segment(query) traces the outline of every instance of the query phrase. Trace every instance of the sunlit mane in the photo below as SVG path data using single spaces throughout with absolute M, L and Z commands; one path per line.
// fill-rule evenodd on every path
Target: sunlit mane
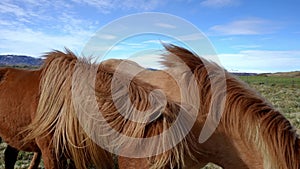
M 296 169 L 300 168 L 300 142 L 298 137 L 295 132 L 295 128 L 291 125 L 289 121 L 261 96 L 251 89 L 247 85 L 228 73 L 225 73 L 227 89 L 225 109 L 219 126 L 227 133 L 228 137 L 241 139 L 246 146 L 244 150 L 250 150 L 255 149 L 260 152 L 263 159 L 263 164 L 265 169 Z M 218 70 L 222 68 L 199 57 L 193 53 L 183 48 L 172 45 L 165 45 L 167 52 L 164 56 L 164 61 L 161 63 L 170 68 L 175 68 L 185 63 L 193 71 L 198 83 L 201 97 L 200 104 L 205 106 L 198 112 L 201 114 L 205 114 L 209 112 L 208 108 L 211 101 L 211 94 L 210 77 L 217 78 L 223 78 L 218 74 Z
M 75 71 L 77 77 L 89 77 L 88 70 L 97 68 L 97 73 L 95 86 L 96 96 L 99 107 L 99 113 L 101 112 L 109 124 L 117 131 L 127 136 L 137 138 L 146 138 L 160 134 L 171 126 L 175 121 L 180 110 L 183 110 L 187 120 L 183 123 L 188 123 L 189 117 L 188 110 L 190 106 L 182 107 L 172 101 L 166 99 L 166 103 L 163 107 L 153 108 L 151 104 L 157 99 L 152 86 L 136 79 L 131 82 L 129 88 L 122 87 L 122 77 L 127 77 L 126 73 L 116 78 L 117 83 L 116 88 L 111 89 L 112 79 L 114 75 L 114 71 L 103 65 L 92 64 L 83 59 L 78 59 L 72 52 L 68 51 L 66 53 L 55 51 L 48 54 L 46 61 L 42 68 L 43 70 L 40 89 L 40 99 L 36 115 L 32 123 L 26 130 L 31 131 L 26 139 L 50 136 L 52 140 L 53 147 L 58 157 L 62 155 L 69 157 L 75 162 L 76 168 L 85 169 L 92 163 L 98 168 L 112 168 L 113 162 L 111 154 L 107 152 L 90 139 L 77 118 L 72 98 L 72 80 Z M 188 142 L 191 142 L 192 136 L 189 135 L 173 148 L 163 153 L 148 158 L 148 163 L 151 168 L 180 168 L 185 165 L 182 156 L 192 156 L 189 149 Z M 121 115 L 120 111 L 125 111 L 129 115 L 138 113 L 136 111 L 144 112 L 144 117 L 154 116 L 155 120 L 145 123 L 132 122 Z M 163 142 L 153 142 L 148 151 L 152 151 L 151 147 L 163 146 L 163 144 L 172 144 L 177 137 L 182 133 L 183 129 L 179 127 L 167 138 L 163 138 Z M 113 139 L 108 141 L 119 147 L 120 151 L 127 151 L 128 143 L 123 147 L 126 141 L 114 136 L 110 137 L 108 133 L 99 133 Z M 86 117 L 84 128 L 94 129 L 95 119 Z M 122 100 L 128 96 L 136 109 L 133 108 Z M 118 111 L 114 104 L 122 104 L 123 106 Z M 109 132 L 106 128 L 95 130 L 96 131 Z M 107 140 L 103 139 L 99 144 L 108 144 Z M 130 147 L 131 151 L 135 151 L 135 147 Z M 114 93 L 115 99 L 112 98 L 112 93 Z M 87 98 L 87 102 L 81 104 L 89 104 Z M 88 112 L 79 112 L 82 113 L 90 113 Z

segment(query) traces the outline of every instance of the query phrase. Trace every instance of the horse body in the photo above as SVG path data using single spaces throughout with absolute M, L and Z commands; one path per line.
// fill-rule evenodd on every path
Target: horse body
M 170 80 L 170 76 L 159 71 L 149 72 L 143 71 L 132 80 L 128 88 L 123 86 L 122 79 L 129 76 L 119 71 L 121 78 L 117 79 L 117 88 L 111 88 L 113 78 L 117 67 L 105 61 L 97 71 L 95 88 L 99 110 L 111 127 L 123 134 L 130 137 L 146 138 L 160 134 L 172 125 L 176 120 L 180 107 L 186 104 L 194 105 L 199 104 L 200 108 L 197 112 L 196 121 L 191 130 L 185 138 L 173 148 L 160 154 L 145 158 L 118 157 L 120 168 L 184 168 L 201 167 L 210 161 L 225 168 L 264 169 L 300 169 L 300 142 L 289 122 L 264 99 L 241 82 L 225 71 L 226 89 L 226 101 L 220 123 L 210 138 L 202 144 L 197 141 L 206 120 L 209 116 L 210 108 L 214 92 L 211 85 L 210 78 L 215 78 L 217 82 L 225 74 L 219 75 L 220 67 L 198 57 L 185 49 L 171 45 L 165 47 L 170 54 L 165 56 L 165 66 L 169 67 L 169 71 L 178 71 L 179 85 Z M 42 151 L 43 156 L 48 153 L 57 158 L 62 151 L 75 161 L 76 167 L 85 168 L 90 162 L 101 168 L 112 168 L 111 157 L 90 139 L 81 126 L 74 111 L 71 90 L 73 73 L 78 71 L 74 65 L 80 61 L 72 53 L 52 52 L 49 56 L 43 68 L 41 90 L 41 94 L 37 111 L 32 124 L 28 128 L 29 134 L 28 139 L 36 138 Z M 144 112 L 143 116 L 157 115 L 156 119 L 148 123 L 142 123 L 132 122 L 119 113 L 126 112 L 132 116 L 136 115 L 135 109 L 127 106 L 126 97 L 130 97 L 130 100 L 138 110 Z M 141 147 L 134 147 L 130 144 L 125 144 L 126 140 L 108 136 L 109 142 L 103 141 L 107 146 L 110 142 L 121 146 L 119 151 L 151 151 L 153 147 L 163 146 L 161 142 L 156 142 L 146 150 Z M 151 92 L 156 89 L 162 89 L 166 94 L 166 105 L 162 108 L 157 108 L 149 112 L 150 100 L 155 100 L 155 95 Z M 196 78 L 200 99 L 194 99 L 193 87 L 187 92 L 180 93 L 180 85 L 189 86 L 192 75 Z M 100 132 L 109 133 L 105 127 L 99 129 L 94 126 L 95 122 L 87 118 L 84 127 L 95 130 L 95 134 Z M 168 142 L 182 132 L 179 127 L 169 138 L 165 138 Z M 88 73 L 78 73 L 77 77 L 89 77 Z M 82 105 L 89 106 L 88 100 L 82 99 Z M 83 66 L 89 67 L 94 65 L 81 61 Z M 120 110 L 115 106 L 116 102 L 122 105 Z M 190 110 L 186 108 L 184 114 L 189 116 Z M 117 92 L 115 101 L 112 96 L 113 92 Z M 184 68 L 183 64 L 187 66 L 192 74 Z M 217 86 L 214 90 L 218 90 L 223 86 Z M 178 63 L 178 57 L 183 61 Z M 162 143 L 169 143 L 164 139 Z M 213 113 L 213 117 L 219 115 Z M 156 79 L 161 79 L 158 83 Z M 80 86 L 76 89 L 81 90 Z
M 290 122 L 281 114 L 267 101 L 244 83 L 234 77 L 217 65 L 197 56 L 188 50 L 175 46 L 174 45 L 165 46 L 169 54 L 165 56 L 165 65 L 174 68 L 178 65 L 178 58 L 191 69 L 198 83 L 201 109 L 199 109 L 199 115 L 208 116 L 208 121 L 214 123 L 214 118 L 219 114 L 213 114 L 209 119 L 210 106 L 218 97 L 213 97 L 214 91 L 218 95 L 224 84 L 220 83 L 222 79 L 226 81 L 226 94 L 224 108 L 220 122 L 211 139 L 206 141 L 213 144 L 224 140 L 223 145 L 215 146 L 210 146 L 211 152 L 217 152 L 215 157 L 222 157 L 218 159 L 212 156 L 211 161 L 225 168 L 248 168 L 287 169 L 285 168 L 294 169 L 300 168 L 300 155 L 299 138 Z M 213 89 L 211 81 L 216 81 L 217 84 Z M 219 139 L 214 139 L 214 135 Z
M 263 98 L 245 84 L 234 77 L 225 71 L 220 74 L 219 70 L 224 70 L 213 63 L 200 58 L 189 51 L 185 49 L 171 45 L 166 45 L 167 52 L 162 63 L 169 68 L 162 71 L 153 71 L 144 69 L 135 77 L 141 80 L 151 84 L 164 91 L 165 94 L 174 100 L 180 101 L 180 83 L 175 83 L 174 79 L 170 80 L 169 72 L 177 71 L 176 75 L 183 76 L 183 83 L 191 83 L 185 76 L 191 76 L 181 69 L 183 65 L 187 65 L 190 69 L 197 80 L 200 98 L 199 103 L 202 109 L 199 109 L 197 121 L 191 132 L 198 138 L 204 123 L 208 116 L 210 105 L 212 101 L 212 90 L 210 78 L 215 78 L 217 82 L 224 77 L 226 81 L 226 103 L 220 123 L 212 135 L 206 142 L 202 143 L 194 142 L 195 153 L 192 155 L 200 162 L 199 166 L 203 166 L 208 162 L 212 162 L 224 168 L 264 169 L 282 169 L 291 168 L 296 169 L 300 168 L 300 141 L 290 123 Z M 139 164 L 143 159 L 122 159 L 124 157 L 118 157 L 123 161 L 127 161 L 126 165 L 121 166 L 121 168 L 135 164 Z M 117 69 L 119 64 L 124 60 L 109 60 L 104 62 L 114 69 Z M 131 61 L 124 61 L 129 63 L 127 69 L 130 70 L 142 69 L 142 67 Z M 193 91 L 189 91 L 190 98 L 193 100 Z M 215 90 L 221 90 L 221 86 L 217 86 Z M 187 168 L 192 168 L 188 165 Z
M 19 134 L 25 126 L 27 126 L 31 121 L 31 119 L 36 109 L 37 105 L 38 98 L 39 80 L 39 71 L 31 71 L 21 70 L 9 68 L 5 68 L 0 70 L 2 74 L 0 84 L 0 103 L 1 107 L 0 112 L 0 134 L 3 139 L 10 145 L 18 149 L 21 149 L 25 151 L 29 151 L 38 152 L 38 148 L 34 141 L 30 142 L 24 146 L 22 141 L 20 142 L 26 135 Z
M 216 129 L 218 132 L 214 133 L 209 140 L 202 144 L 195 142 L 190 144 L 194 144 L 193 148 L 197 147 L 195 152 L 193 154 L 197 160 L 192 160 L 187 157 L 182 157 L 185 161 L 185 168 L 201 168 L 205 166 L 208 162 L 212 162 L 221 166 L 225 168 L 230 168 L 234 167 L 239 168 L 247 168 L 246 165 L 238 155 L 237 156 L 238 151 L 236 147 L 230 140 L 230 139 L 219 133 L 219 132 L 224 132 L 220 127 Z M 178 102 L 181 102 L 181 94 L 180 83 L 186 83 L 179 77 L 184 76 L 185 71 L 179 68 L 170 68 L 166 70 L 156 70 L 154 71 L 145 69 L 136 63 L 129 60 L 110 59 L 101 63 L 114 70 L 118 70 L 121 63 L 122 64 L 126 65 L 128 70 L 137 70 L 141 71 L 134 77 L 137 79 L 155 86 L 155 88 L 163 90 L 164 94 L 169 97 L 169 98 Z M 120 169 L 125 169 L 132 165 L 132 169 L 138 166 L 142 168 L 151 168 L 147 162 L 147 159 L 140 159 L 128 158 L 119 156 L 119 165 Z M 192 129 L 191 134 L 192 132 L 195 136 L 199 136 L 200 132 L 202 128 L 207 115 L 204 114 L 204 116 L 198 116 L 198 120 Z
M 41 69 L 41 80 L 39 97 L 37 111 L 32 123 L 24 130 L 30 134 L 26 136 L 25 141 L 35 138 L 41 151 L 45 166 L 48 169 L 52 168 L 55 169 L 64 168 L 66 164 L 60 161 L 69 158 L 74 161 L 76 168 L 88 168 L 89 164 L 93 164 L 98 168 L 109 169 L 114 167 L 112 156 L 92 141 L 88 139 L 79 123 L 73 107 L 71 89 L 72 77 L 77 59 L 70 51 L 66 54 L 56 51 L 48 54 L 44 64 Z
M 79 83 L 87 81 L 82 77 L 89 77 L 89 71 L 80 72 L 80 68 L 87 67 L 87 70 L 96 66 L 85 61 L 78 60 L 75 55 L 70 52 L 64 53 L 57 51 L 49 54 L 42 68 L 43 69 L 40 90 L 40 98 L 36 114 L 32 122 L 26 130 L 30 132 L 26 139 L 29 140 L 36 138 L 39 145 L 45 162 L 44 154 L 47 154 L 53 157 L 59 157 L 63 154 L 74 160 L 76 168 L 86 168 L 89 164 L 93 164 L 98 168 L 113 168 L 111 155 L 105 151 L 90 139 L 83 127 L 93 129 L 92 133 L 99 133 L 105 135 L 103 139 L 104 144 L 110 147 L 109 143 L 114 143 L 120 151 L 137 152 L 143 147 L 136 147 L 136 149 L 132 149 L 125 140 L 111 136 L 106 133 L 111 133 L 110 129 L 107 131 L 105 126 L 99 128 L 95 128 L 95 123 L 101 122 L 101 120 L 94 122 L 93 114 L 88 114 L 87 119 L 85 119 L 84 124 L 80 124 L 75 110 L 74 99 L 78 99 L 82 98 L 80 108 L 89 106 L 89 97 L 84 94 L 80 85 L 76 88 L 72 82 L 74 76 L 79 78 Z M 175 121 L 180 109 L 179 105 L 173 101 L 167 100 L 166 105 L 157 107 L 152 105 L 151 100 L 158 101 L 156 94 L 150 93 L 156 88 L 135 78 L 127 89 L 123 84 L 122 78 L 127 78 L 126 74 L 118 76 L 116 88 L 111 88 L 112 83 L 115 71 L 111 69 L 104 64 L 100 64 L 96 77 L 95 88 L 98 107 L 108 123 L 118 132 L 131 137 L 143 138 L 158 135 L 171 126 Z M 157 156 L 146 158 L 145 168 L 153 167 L 156 168 L 171 168 L 175 167 L 179 168 L 184 165 L 180 157 L 185 156 L 191 159 L 187 141 L 193 137 L 189 135 L 171 149 Z M 132 122 L 123 117 L 119 112 L 127 112 L 128 115 L 138 115 L 137 109 L 145 114 L 138 114 L 144 118 L 153 115 L 158 116 L 150 123 L 144 123 Z M 177 132 L 174 133 L 168 138 L 162 142 L 154 142 L 149 145 L 149 151 L 155 151 L 155 147 L 167 141 L 171 143 L 181 132 L 180 128 L 176 128 Z M 78 89 L 81 97 L 72 96 L 72 87 Z M 136 108 L 134 109 L 126 102 L 128 96 Z M 55 168 L 55 161 L 49 162 L 49 168 Z M 122 106 L 120 111 L 115 105 L 115 101 Z M 190 117 L 188 111 L 182 114 L 188 118 Z M 115 100 L 113 100 L 112 95 L 116 91 Z M 78 114 L 90 113 L 82 111 Z M 140 168 L 141 166 L 131 165 Z M 188 107 L 183 110 L 188 110 Z
M 0 71 L 0 136 L 7 142 L 8 146 L 5 152 L 5 162 L 6 168 L 13 168 L 19 151 L 20 150 L 32 152 L 36 152 L 29 168 L 37 168 L 40 161 L 39 149 L 34 140 L 31 141 L 25 144 L 22 141 L 26 134 L 19 134 L 30 122 L 36 110 L 38 97 L 39 78 L 40 72 L 35 70 L 35 71 L 22 70 L 10 68 L 1 68 Z

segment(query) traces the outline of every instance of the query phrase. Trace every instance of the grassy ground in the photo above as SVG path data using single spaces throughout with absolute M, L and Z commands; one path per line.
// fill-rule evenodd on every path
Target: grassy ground
M 275 107 L 277 109 L 285 115 L 291 122 L 296 128 L 300 129 L 300 78 L 280 77 L 259 77 L 253 76 L 255 77 L 241 77 L 241 80 L 242 79 L 249 83 L 251 87 L 255 88 L 259 93 L 270 101 Z
M 239 77 L 243 80 L 250 84 L 250 86 L 254 88 L 265 97 L 279 110 L 287 117 L 296 128 L 300 129 L 300 78 L 287 77 L 273 76 L 275 77 L 257 76 L 251 76 L 247 77 Z M 31 156 L 32 158 L 32 153 L 28 153 L 20 152 L 18 159 L 19 159 L 16 165 L 16 169 L 23 169 L 27 168 L 30 162 Z M 5 146 L 5 142 L 0 145 L 0 169 L 4 168 L 3 154 Z M 205 169 L 218 169 L 220 168 L 212 164 L 210 164 L 205 167 Z

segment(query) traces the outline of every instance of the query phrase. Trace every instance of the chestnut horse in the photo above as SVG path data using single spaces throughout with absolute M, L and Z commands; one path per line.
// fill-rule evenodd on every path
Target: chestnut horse
M 40 98 L 36 114 L 32 122 L 27 129 L 29 133 L 25 140 L 30 140 L 35 138 L 39 144 L 43 158 L 49 168 L 55 168 L 58 161 L 50 161 L 56 157 L 65 156 L 69 157 L 74 161 L 76 168 L 84 169 L 92 164 L 99 168 L 113 168 L 111 154 L 103 150 L 102 146 L 108 150 L 118 150 L 116 152 L 125 152 L 136 153 L 146 148 L 130 142 L 121 136 L 127 136 L 133 138 L 149 138 L 153 136 L 159 136 L 175 122 L 178 116 L 184 119 L 174 131 L 170 133 L 170 137 L 159 137 L 163 141 L 150 142 L 147 146 L 147 150 L 152 153 L 156 153 L 155 147 L 160 147 L 173 144 L 178 137 L 183 137 L 173 147 L 164 151 L 156 156 L 146 157 L 148 163 L 155 168 L 180 168 L 184 166 L 185 161 L 180 160 L 182 156 L 186 156 L 187 161 L 194 163 L 191 153 L 193 153 L 192 146 L 187 143 L 194 139 L 193 135 L 185 135 L 181 123 L 189 123 L 192 119 L 189 112 L 193 112 L 191 106 L 182 106 L 168 99 L 162 105 L 159 93 L 153 91 L 154 87 L 137 79 L 133 79 L 128 86 L 124 86 L 124 81 L 128 77 L 127 73 L 116 75 L 114 70 L 104 64 L 96 65 L 77 58 L 72 52 L 68 51 L 66 53 L 56 51 L 49 53 L 42 69 L 40 88 Z M 83 86 L 91 75 L 89 70 L 96 70 L 96 76 L 93 88 L 93 84 L 88 83 L 87 88 L 90 88 L 95 89 L 96 101 L 98 108 L 96 115 L 92 112 L 85 109 L 91 107 L 90 96 L 84 93 L 85 86 Z M 123 114 L 125 111 L 127 115 L 138 117 L 144 120 L 153 119 L 149 122 L 128 120 Z M 101 119 L 97 119 L 96 116 L 101 113 L 108 124 L 105 126 Z M 97 140 L 97 144 L 88 136 L 103 135 Z M 81 123 L 78 114 L 81 115 L 87 114 Z M 74 90 L 81 95 L 74 96 L 72 92 Z M 112 131 L 115 131 L 121 135 L 112 135 Z M 79 104 L 75 104 L 76 99 L 80 99 Z M 91 129 L 89 134 L 86 129 Z M 114 88 L 110 87 L 116 83 Z M 52 157 L 48 161 L 47 157 Z M 116 104 L 121 106 L 117 108 Z M 178 113 L 183 112 L 181 116 Z M 134 168 L 140 168 L 138 165 Z
M 178 71 L 175 75 L 183 76 L 180 78 L 186 80 L 180 81 L 189 85 L 190 81 L 186 76 L 191 76 L 183 69 L 180 74 L 183 65 L 187 65 L 197 80 L 198 84 L 200 99 L 200 107 L 197 120 L 200 126 L 194 127 L 191 131 L 195 136 L 199 137 L 201 128 L 203 127 L 203 120 L 208 117 L 209 108 L 212 101 L 212 92 L 211 79 L 214 78 L 219 83 L 223 77 L 226 81 L 226 102 L 220 122 L 213 134 L 207 141 L 201 144 L 197 142 L 189 143 L 195 145 L 197 154 L 192 155 L 197 158 L 199 164 L 196 168 L 201 168 L 209 161 L 225 168 L 235 168 L 256 169 L 260 168 L 269 169 L 300 169 L 300 140 L 293 127 L 288 120 L 267 101 L 261 96 L 246 84 L 237 79 L 232 75 L 225 71 L 225 75 L 222 73 L 223 69 L 214 63 L 210 62 L 183 48 L 172 45 L 165 45 L 167 53 L 163 55 L 163 64 L 169 68 L 163 71 L 152 71 L 144 69 L 135 77 L 138 79 L 151 84 L 164 91 L 167 96 L 174 100 L 180 100 L 180 83 L 176 83 L 170 72 Z M 139 159 L 119 157 L 119 162 L 120 168 L 128 168 L 125 166 L 144 168 L 150 168 L 151 166 L 147 159 Z M 103 62 L 109 67 L 116 70 L 119 64 L 125 62 L 121 60 L 110 60 Z M 127 70 L 134 70 L 141 69 L 141 66 L 131 61 L 127 61 Z M 194 91 L 189 91 L 188 95 L 193 99 Z M 217 90 L 223 86 L 216 86 Z
M 5 151 L 4 157 L 5 159 L 5 168 L 13 169 L 16 161 L 19 150 L 27 151 L 31 152 L 35 152 L 33 158 L 29 167 L 31 169 L 38 168 L 40 160 L 40 156 L 39 149 L 35 142 L 31 141 L 24 145 L 22 140 L 25 135 L 19 135 L 18 133 L 26 126 L 31 122 L 31 118 L 35 112 L 37 104 L 38 98 L 38 94 L 39 78 L 40 72 L 35 70 L 32 71 L 28 70 L 22 70 L 11 68 L 0 68 L 0 135 L 2 139 L 6 141 L 8 145 Z
M 171 149 L 160 154 L 145 158 L 119 157 L 120 168 L 188 168 L 204 166 L 208 162 L 212 162 L 226 168 L 253 168 L 295 169 L 299 168 L 300 141 L 289 121 L 262 97 L 245 84 L 225 71 L 226 89 L 226 100 L 220 123 L 210 138 L 205 143 L 200 143 L 195 138 L 199 137 L 201 130 L 210 111 L 210 105 L 212 101 L 214 92 L 211 85 L 211 78 L 218 82 L 220 78 L 224 78 L 224 74 L 219 74 L 221 68 L 215 64 L 200 58 L 188 50 L 172 45 L 166 45 L 167 54 L 163 63 L 170 69 L 176 70 L 184 86 L 189 86 L 191 77 L 194 76 L 197 82 L 200 100 L 194 98 L 194 88 L 189 88 L 189 93 L 183 93 L 183 97 L 167 94 L 165 106 L 152 110 L 151 104 L 153 100 L 159 102 L 161 97 L 150 92 L 161 87 L 144 82 L 145 78 L 141 75 L 133 79 L 128 87 L 123 86 L 124 79 L 128 77 L 127 73 L 117 72 L 122 75 L 117 77 L 115 89 L 111 87 L 115 72 L 110 65 L 101 64 L 97 70 L 95 86 L 97 103 L 100 111 L 109 125 L 116 131 L 130 137 L 139 138 L 146 138 L 159 135 L 172 126 L 179 114 L 179 109 L 184 109 L 185 123 L 192 121 L 190 117 L 195 117 L 192 111 L 196 100 L 200 106 L 196 121 L 191 130 L 178 144 Z M 81 71 L 82 66 L 88 70 L 98 66 L 77 59 L 75 55 L 70 52 L 64 53 L 56 51 L 49 54 L 43 70 L 39 103 L 37 113 L 28 129 L 29 133 L 27 140 L 35 139 L 44 144 L 39 144 L 43 155 L 48 154 L 54 157 L 60 157 L 62 152 L 73 159 L 77 168 L 86 168 L 90 162 L 100 168 L 111 168 L 111 156 L 90 139 L 85 129 L 96 130 L 92 135 L 99 133 L 106 136 L 108 140 L 104 137 L 99 141 L 101 145 L 112 143 L 112 149 L 119 148 L 119 151 L 148 151 L 160 146 L 164 143 L 171 144 L 177 136 L 183 133 L 180 127 L 168 137 L 163 137 L 162 142 L 155 142 L 145 150 L 145 146 L 128 143 L 124 140 L 117 137 L 110 136 L 110 130 L 106 129 L 101 120 L 94 122 L 94 116 L 84 117 L 84 124 L 80 123 L 74 107 L 74 99 L 81 99 L 83 105 L 75 105 L 83 108 L 79 114 L 88 114 L 85 108 L 90 106 L 90 98 L 85 96 L 72 98 L 73 77 L 82 78 L 81 82 L 85 83 L 85 77 L 90 77 L 89 71 Z M 135 116 L 156 117 L 155 120 L 145 123 L 130 121 L 121 112 L 126 112 L 130 115 Z M 130 97 L 130 102 L 135 105 L 132 109 L 125 100 Z M 80 93 L 85 93 L 79 84 L 76 89 Z M 182 100 L 182 106 L 172 100 Z M 186 108 L 184 103 L 190 103 L 192 108 Z M 187 65 L 192 74 L 188 71 L 181 65 Z M 141 114 L 136 113 L 136 109 L 145 112 Z M 124 105 L 118 108 L 115 103 Z M 95 126 L 98 121 L 100 126 Z M 113 147 L 118 144 L 120 147 Z

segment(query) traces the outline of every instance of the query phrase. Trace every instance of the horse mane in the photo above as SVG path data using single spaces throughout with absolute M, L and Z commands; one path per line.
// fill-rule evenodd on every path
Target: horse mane
M 66 156 L 75 159 L 81 159 L 81 162 L 73 160 L 78 168 L 87 168 L 91 161 L 99 168 L 112 168 L 112 159 L 110 155 L 99 147 L 89 139 L 86 139 L 86 135 L 83 131 L 74 113 L 74 108 L 72 104 L 72 95 L 71 91 L 72 77 L 77 58 L 71 51 L 67 50 L 66 53 L 55 51 L 45 54 L 46 59 L 41 68 L 42 70 L 40 86 L 40 96 L 37 111 L 32 122 L 25 130 L 30 132 L 24 140 L 28 140 L 39 137 L 42 138 L 51 135 L 52 139 L 50 146 L 53 145 L 58 159 L 62 156 Z M 88 152 L 90 151 L 102 158 L 97 158 Z
M 300 168 L 300 140 L 297 135 L 296 131 L 289 121 L 269 103 L 255 91 L 251 89 L 248 85 L 242 82 L 229 73 L 225 71 L 226 84 L 227 88 L 225 107 L 220 124 L 229 136 L 234 136 L 234 138 L 240 138 L 248 148 L 255 148 L 262 155 L 264 168 L 281 169 L 296 169 Z M 211 86 L 209 78 L 223 78 L 225 77 L 218 74 L 218 70 L 224 69 L 214 63 L 210 62 L 183 48 L 173 45 L 165 45 L 164 46 L 167 52 L 163 57 L 164 61 L 162 63 L 169 68 L 172 67 L 180 66 L 180 64 L 184 64 L 188 66 L 194 74 L 198 82 L 200 95 L 200 105 L 204 105 L 199 114 L 207 114 L 212 92 Z
M 74 101 L 72 97 L 72 80 L 73 76 L 80 77 L 90 77 L 89 69 L 97 69 L 97 73 L 95 85 L 95 92 L 99 108 L 109 125 L 119 132 L 129 137 L 138 138 L 146 138 L 158 135 L 165 131 L 176 121 L 179 111 L 184 111 L 185 124 L 191 119 L 188 113 L 189 106 L 184 107 L 168 99 L 164 105 L 160 107 L 153 107 L 151 103 L 160 101 L 152 86 L 137 79 L 133 79 L 130 84 L 129 88 L 125 88 L 122 84 L 127 75 L 121 73 L 116 79 L 117 86 L 112 89 L 111 85 L 115 72 L 111 69 L 102 64 L 98 65 L 90 63 L 88 60 L 78 59 L 72 52 L 67 50 L 66 53 L 58 51 L 51 52 L 46 55 L 47 59 L 42 67 L 42 71 L 39 103 L 36 114 L 32 122 L 25 130 L 30 132 L 25 140 L 51 135 L 54 148 L 58 157 L 64 155 L 71 158 L 74 162 L 76 167 L 80 169 L 87 168 L 91 162 L 98 168 L 112 168 L 113 161 L 110 154 L 105 151 L 92 140 L 83 128 L 90 128 L 95 135 L 99 130 L 105 137 L 99 142 L 105 144 L 113 143 L 122 151 L 129 151 L 126 149 L 136 149 L 122 139 L 113 136 L 109 138 L 109 131 L 104 128 L 94 128 L 101 122 L 93 120 L 93 115 L 88 114 L 92 118 L 87 118 L 83 127 L 80 123 L 75 112 Z M 157 155 L 148 158 L 149 164 L 152 168 L 162 168 L 169 166 L 172 168 L 180 168 L 184 166 L 183 156 L 192 156 L 188 144 L 193 137 L 189 135 L 181 140 L 176 146 L 169 150 Z M 177 137 L 183 133 L 182 128 L 178 127 L 174 131 L 169 138 L 162 137 L 164 141 L 152 143 L 151 147 L 163 146 L 163 144 L 172 144 Z M 121 115 L 119 111 L 125 111 L 129 115 L 133 115 L 138 114 L 142 117 L 148 117 L 155 116 L 154 120 L 146 123 L 131 121 Z M 129 97 L 135 108 L 128 106 L 128 103 L 123 101 L 125 97 Z M 119 104 L 124 105 L 118 109 L 114 104 Z M 81 104 L 89 105 L 88 99 Z M 83 110 L 79 113 L 90 113 Z M 112 98 L 112 93 L 116 93 L 114 98 Z M 80 86 L 76 89 L 81 90 Z M 107 141 L 107 138 L 113 139 Z M 139 145 L 132 145 L 137 147 Z

